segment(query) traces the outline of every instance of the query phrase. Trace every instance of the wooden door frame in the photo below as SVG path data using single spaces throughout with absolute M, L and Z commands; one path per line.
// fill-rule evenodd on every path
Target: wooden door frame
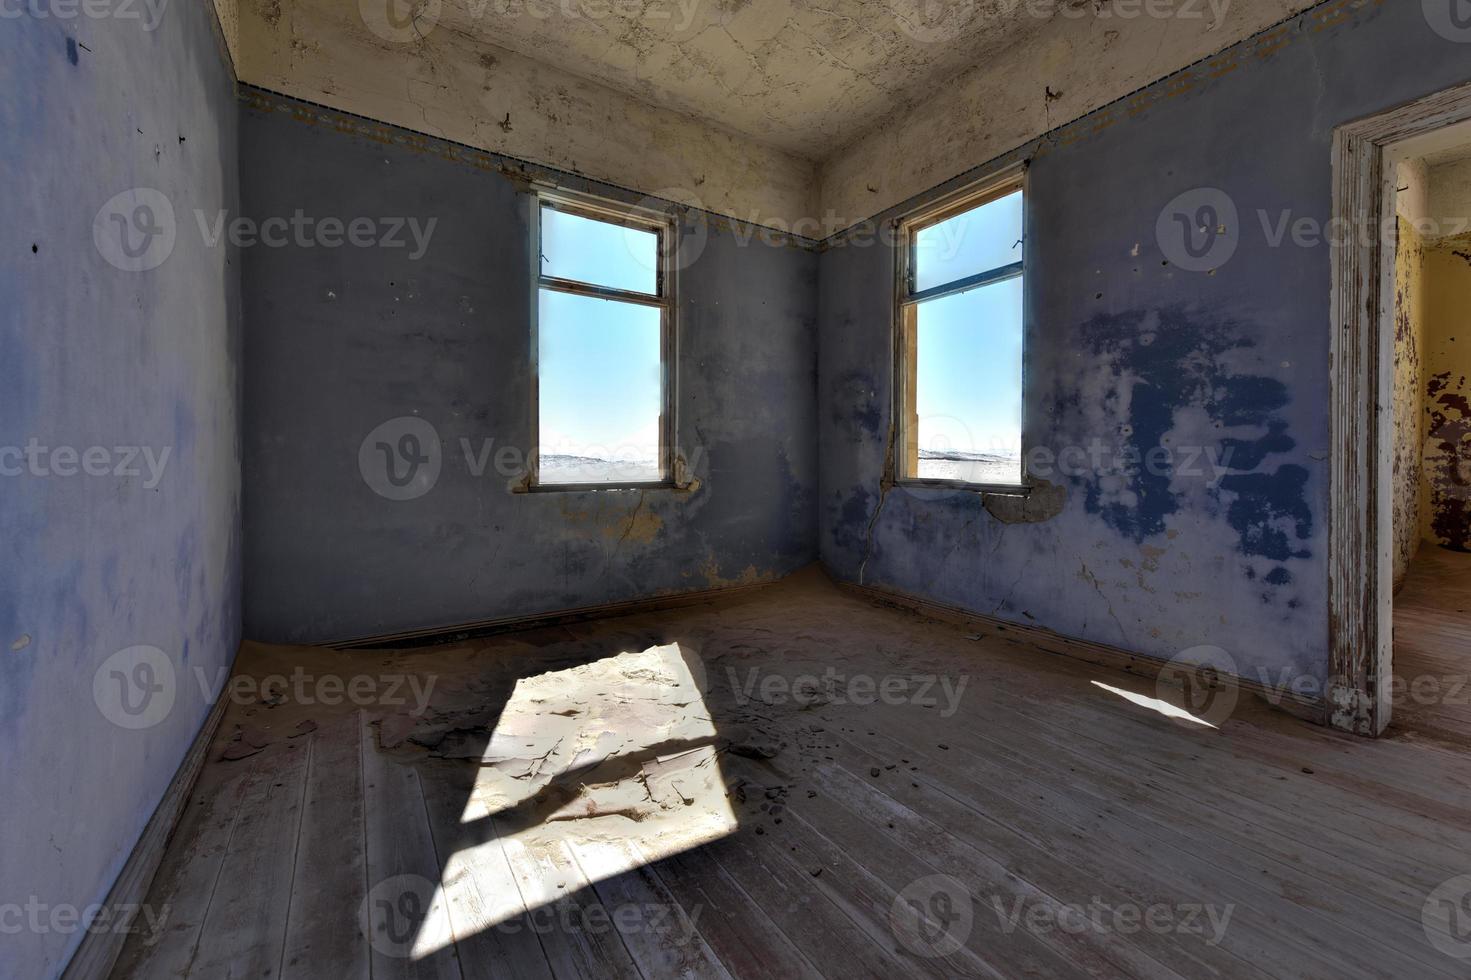
M 1471 87 L 1471 82 L 1336 128 L 1333 141 L 1333 225 L 1341 234 L 1332 236 L 1331 471 L 1329 539 L 1329 682 L 1326 710 L 1331 726 L 1362 735 L 1379 736 L 1391 721 L 1390 681 L 1392 676 L 1392 529 L 1389 488 L 1393 417 L 1394 269 L 1396 247 L 1393 236 L 1380 232 L 1394 213 L 1394 173 L 1386 162 L 1395 145 L 1471 119 Z

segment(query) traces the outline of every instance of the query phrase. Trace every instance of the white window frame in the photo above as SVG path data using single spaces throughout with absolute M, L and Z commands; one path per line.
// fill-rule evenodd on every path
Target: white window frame
M 677 394 L 677 279 L 674 261 L 678 246 L 678 225 L 674 215 L 563 189 L 537 189 L 531 199 L 530 231 L 531 263 L 530 343 L 531 410 L 529 423 L 528 488 L 533 491 L 573 491 L 664 488 L 674 486 L 674 461 L 676 437 L 675 409 Z M 541 289 L 656 308 L 661 313 L 661 397 L 659 462 L 660 479 L 652 481 L 620 481 L 569 483 L 541 483 L 540 473 L 539 313 Z M 542 274 L 541 229 L 544 208 L 654 233 L 659 267 L 656 271 L 656 294 L 652 295 Z
M 1022 260 L 923 290 L 915 290 L 917 236 L 920 231 L 1020 190 L 1023 196 L 1023 243 L 1026 235 L 1027 190 L 1026 167 L 1022 163 L 992 174 L 896 220 L 896 257 L 893 323 L 894 347 L 894 425 L 891 480 L 898 485 L 955 488 L 1022 496 L 1031 490 L 1026 465 L 1028 447 L 1024 417 L 1020 450 L 1021 474 L 1019 484 L 993 484 L 956 480 L 918 478 L 918 421 L 912 408 L 916 403 L 912 395 L 917 385 L 917 310 L 920 303 L 1024 276 L 1026 272 L 1024 243 Z M 1027 388 L 1025 373 L 1030 317 L 1024 290 L 1022 317 L 1022 398 L 1024 414 Z

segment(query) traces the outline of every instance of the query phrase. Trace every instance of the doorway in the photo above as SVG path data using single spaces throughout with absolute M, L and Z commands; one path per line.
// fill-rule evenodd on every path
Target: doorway
M 1471 547 L 1471 155 L 1471 124 L 1461 123 L 1402 142 L 1389 151 L 1395 174 L 1392 463 L 1389 489 L 1392 557 L 1393 677 L 1390 687 L 1394 728 L 1437 739 L 1471 743 L 1471 683 Z
M 1396 486 L 1407 486 L 1408 476 L 1396 473 L 1396 419 L 1410 417 L 1409 405 L 1396 412 L 1396 344 L 1401 303 L 1399 297 L 1401 177 L 1419 167 L 1427 171 L 1437 157 L 1471 145 L 1471 85 L 1463 85 L 1336 129 L 1333 147 L 1333 226 L 1351 233 L 1338 236 L 1333 249 L 1332 454 L 1329 573 L 1330 622 L 1328 719 L 1334 727 L 1368 736 L 1381 735 L 1393 720 L 1399 685 L 1394 672 L 1393 601 L 1397 557 L 1406 568 L 1410 560 L 1400 556 L 1400 541 L 1408 548 L 1409 531 L 1396 532 Z M 1406 244 L 1406 265 L 1415 247 L 1412 240 Z

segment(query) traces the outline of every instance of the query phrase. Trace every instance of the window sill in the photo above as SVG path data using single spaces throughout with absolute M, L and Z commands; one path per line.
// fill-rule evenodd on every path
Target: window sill
M 985 495 L 1025 497 L 1032 495 L 1033 487 L 1025 485 L 1001 485 L 979 484 L 959 481 L 902 479 L 895 481 L 894 485 L 910 489 L 960 490 Z
M 655 482 L 621 483 L 577 483 L 555 484 L 524 484 L 515 488 L 515 493 L 532 494 L 567 492 L 642 492 L 658 490 L 682 491 L 692 489 L 687 486 L 682 486 L 672 481 L 659 481 Z

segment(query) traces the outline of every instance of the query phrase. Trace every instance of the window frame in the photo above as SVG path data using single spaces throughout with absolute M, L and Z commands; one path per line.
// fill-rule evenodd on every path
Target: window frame
M 896 219 L 893 323 L 893 447 L 887 468 L 893 485 L 967 490 L 1001 495 L 1026 496 L 1032 489 L 1027 467 L 1026 382 L 1030 312 L 1028 292 L 1024 286 L 1022 302 L 1022 428 L 1020 449 L 1020 484 L 995 484 L 919 477 L 909 474 L 918 472 L 917 418 L 911 419 L 911 393 L 917 385 L 917 309 L 921 303 L 1025 276 L 1028 197 L 1027 166 L 1021 163 L 996 172 Z M 916 292 L 914 287 L 917 268 L 915 257 L 918 233 L 925 229 L 1018 191 L 1022 194 L 1022 260 Z
M 677 383 L 677 273 L 678 225 L 675 215 L 643 206 L 631 205 L 565 189 L 537 187 L 531 196 L 532 211 L 529 222 L 530 266 L 530 403 L 527 491 L 542 492 L 657 489 L 675 487 L 675 463 Z M 660 380 L 659 463 L 661 476 L 658 480 L 563 483 L 543 483 L 540 479 L 540 392 L 539 377 L 540 295 L 543 288 L 579 296 L 635 304 L 660 310 Z M 543 209 L 547 209 L 656 234 L 655 295 L 544 275 L 541 246 Z

